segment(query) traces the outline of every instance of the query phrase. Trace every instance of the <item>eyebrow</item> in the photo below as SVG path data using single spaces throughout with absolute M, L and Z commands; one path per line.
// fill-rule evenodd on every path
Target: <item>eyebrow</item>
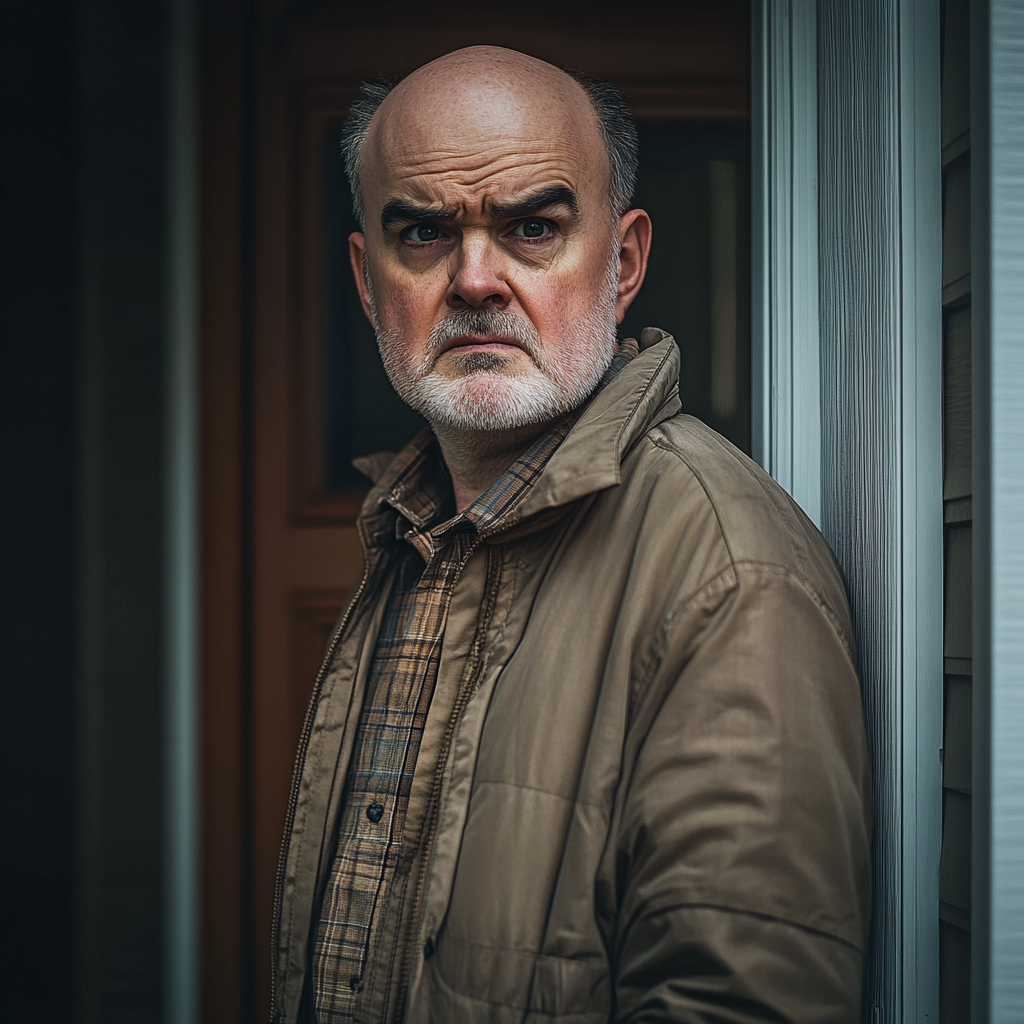
M 525 217 L 555 206 L 564 206 L 570 211 L 574 219 L 579 216 L 579 205 L 575 193 L 566 186 L 551 186 L 525 198 L 509 203 L 487 204 L 487 214 L 497 219 L 509 219 Z M 386 231 L 396 223 L 415 223 L 425 221 L 455 221 L 458 217 L 458 211 L 421 206 L 401 200 L 393 199 L 384 204 L 380 218 L 382 231 Z
M 380 220 L 382 230 L 387 231 L 395 222 L 414 223 L 422 221 L 454 221 L 457 217 L 457 211 L 423 207 L 400 200 L 390 200 L 384 206 L 381 213 Z
M 551 186 L 523 199 L 507 204 L 488 204 L 488 212 L 497 219 L 509 219 L 527 216 L 555 206 L 563 206 L 569 209 L 574 218 L 579 216 L 579 205 L 575 193 L 568 186 Z

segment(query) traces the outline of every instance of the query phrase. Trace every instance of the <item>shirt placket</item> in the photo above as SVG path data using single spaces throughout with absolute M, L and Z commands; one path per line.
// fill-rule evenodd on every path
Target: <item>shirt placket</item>
M 405 835 L 406 812 L 422 731 L 433 693 L 449 601 L 458 575 L 474 543 L 474 534 L 456 530 L 437 538 L 430 532 L 411 529 L 403 537 L 426 563 L 411 598 L 413 613 L 404 630 L 404 640 L 390 657 L 408 660 L 407 685 L 397 686 L 393 678 L 388 681 L 386 700 L 375 699 L 365 710 L 364 739 L 356 745 L 370 755 L 365 771 L 370 776 L 360 785 L 359 776 L 365 772 L 356 768 L 354 786 L 342 816 L 330 909 L 340 920 L 328 932 L 329 951 L 321 941 L 319 955 L 330 959 L 330 977 L 320 974 L 318 1017 L 322 1024 L 345 1024 L 352 1020 L 369 953 L 373 948 L 376 916 L 388 891 L 403 845 L 417 838 Z M 393 731 L 405 737 L 401 766 L 390 763 L 385 748 Z

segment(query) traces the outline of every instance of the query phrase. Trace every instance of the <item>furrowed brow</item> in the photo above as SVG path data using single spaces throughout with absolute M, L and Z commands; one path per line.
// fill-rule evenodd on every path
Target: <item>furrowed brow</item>
M 500 203 L 488 204 L 488 211 L 495 219 L 509 219 L 529 216 L 556 206 L 567 207 L 574 219 L 579 216 L 579 205 L 575 193 L 566 186 L 552 186 L 524 199 L 506 204 Z
M 440 210 L 417 206 L 414 204 L 399 200 L 389 200 L 384 206 L 381 213 L 380 220 L 382 231 L 386 231 L 396 223 L 416 223 L 424 221 L 451 221 L 456 219 L 458 213 L 448 210 Z

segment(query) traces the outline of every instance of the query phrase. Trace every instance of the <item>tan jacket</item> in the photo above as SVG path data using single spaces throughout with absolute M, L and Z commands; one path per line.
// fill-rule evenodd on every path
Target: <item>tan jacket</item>
M 822 537 L 784 492 L 752 462 L 702 423 L 678 411 L 679 350 L 668 334 L 647 330 L 639 354 L 594 400 L 549 463 L 508 529 L 481 541 L 466 565 L 452 599 L 438 680 L 418 759 L 395 895 L 382 920 L 410 936 L 404 964 L 368 963 L 361 1020 L 404 1019 L 421 1024 L 644 1021 L 853 1023 L 859 1020 L 862 957 L 868 924 L 870 807 L 868 754 L 842 574 Z M 282 861 L 275 952 L 275 1022 L 297 1022 L 308 978 L 309 938 L 330 858 L 333 827 L 388 581 L 387 546 L 374 545 L 395 526 L 389 509 L 359 520 L 368 559 L 364 584 L 347 609 L 320 681 L 303 741 Z

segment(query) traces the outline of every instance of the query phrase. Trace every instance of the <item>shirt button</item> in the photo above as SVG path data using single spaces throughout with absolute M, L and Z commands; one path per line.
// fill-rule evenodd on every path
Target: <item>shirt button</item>
M 350 989 L 354 992 L 358 992 L 361 988 L 361 980 L 360 976 L 352 976 L 349 980 L 349 985 Z
M 384 811 L 383 805 L 377 802 L 373 802 L 366 807 L 366 815 L 369 820 L 374 823 L 378 823 L 382 818 Z
M 428 959 L 434 954 L 434 946 L 432 939 L 428 938 L 425 943 L 423 949 L 423 953 L 424 959 Z

